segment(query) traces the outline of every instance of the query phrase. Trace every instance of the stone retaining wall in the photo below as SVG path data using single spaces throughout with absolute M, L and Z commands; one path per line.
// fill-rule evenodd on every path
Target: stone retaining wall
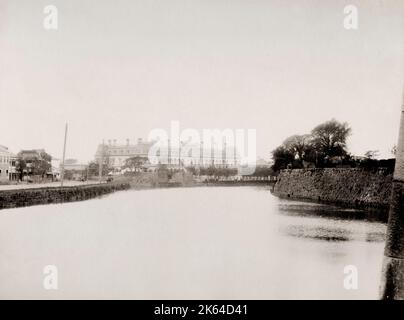
M 334 203 L 350 207 L 361 208 L 369 208 L 388 209 L 392 185 L 392 175 L 387 173 L 383 170 L 379 170 L 375 172 L 367 171 L 361 169 L 339 168 L 329 168 L 325 169 L 296 169 L 282 170 L 274 187 L 273 193 L 278 196 L 299 199 L 306 199 Z
M 103 184 L 86 185 L 70 187 L 53 187 L 28 189 L 8 190 L 4 190 L 0 191 L 0 209 L 20 207 L 55 203 L 59 203 L 85 200 L 98 197 L 107 194 L 120 190 L 125 190 L 130 188 L 129 183 L 109 183 Z

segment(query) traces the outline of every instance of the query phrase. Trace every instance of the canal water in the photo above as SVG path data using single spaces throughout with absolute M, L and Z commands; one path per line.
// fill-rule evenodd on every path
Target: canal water
M 385 234 L 385 223 L 354 219 L 361 213 L 320 204 L 279 199 L 271 194 L 267 188 L 251 187 L 198 187 L 193 188 L 159 189 L 136 191 L 124 191 L 89 201 L 4 210 L 0 211 L 0 298 L 77 299 L 337 299 L 377 299 Z M 43 268 L 48 265 L 57 266 L 58 290 L 46 290 L 43 285 L 46 275 Z M 344 279 L 353 275 L 344 273 L 345 266 L 354 266 L 358 273 L 356 290 L 344 288 Z

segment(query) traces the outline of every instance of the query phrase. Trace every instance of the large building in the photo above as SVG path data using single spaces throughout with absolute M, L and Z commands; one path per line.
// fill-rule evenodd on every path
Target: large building
M 219 167 L 237 167 L 240 158 L 235 148 L 228 147 L 224 144 L 221 148 L 214 146 L 206 147 L 202 141 L 199 145 L 188 146 L 183 145 L 178 147 L 160 147 L 158 153 L 158 164 L 164 164 L 171 168 L 175 168 L 187 166 L 206 167 L 212 166 Z M 138 139 L 136 144 L 131 144 L 128 138 L 125 144 L 118 144 L 116 140 L 108 140 L 108 142 L 98 146 L 95 156 L 96 162 L 100 162 L 101 159 L 115 169 L 121 169 L 125 164 L 127 159 L 135 157 L 141 157 L 149 159 L 149 150 L 155 144 L 152 142 L 145 142 L 141 139 Z M 187 151 L 183 150 L 187 147 Z
M 8 150 L 8 148 L 4 146 L 0 145 L 0 182 L 3 182 L 11 180 L 16 180 L 17 178 L 17 174 L 15 169 L 16 163 L 16 156 Z
M 137 156 L 147 158 L 149 150 L 152 144 L 144 141 L 142 139 L 138 139 L 137 144 L 130 144 L 130 140 L 128 138 L 125 144 L 118 144 L 116 140 L 108 140 L 108 142 L 98 146 L 95 157 L 97 163 L 101 158 L 111 166 L 115 168 L 120 168 L 124 166 L 127 159 Z

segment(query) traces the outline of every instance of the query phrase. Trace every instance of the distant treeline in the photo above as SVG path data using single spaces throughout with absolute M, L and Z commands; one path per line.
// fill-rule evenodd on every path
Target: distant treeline
M 283 169 L 320 168 L 345 167 L 360 168 L 371 170 L 379 168 L 385 168 L 387 172 L 393 172 L 396 159 L 376 160 L 379 151 L 367 151 L 364 157 L 358 157 L 353 155 L 348 152 L 346 142 L 347 138 L 351 133 L 351 129 L 347 123 L 342 123 L 333 119 L 315 127 L 309 134 L 289 136 L 279 147 L 272 151 L 272 154 L 274 163 L 272 167 L 274 172 L 278 172 Z

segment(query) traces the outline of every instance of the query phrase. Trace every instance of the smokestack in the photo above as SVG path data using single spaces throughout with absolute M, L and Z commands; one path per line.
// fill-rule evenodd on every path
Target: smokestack
M 129 146 L 130 144 L 130 140 L 128 139 L 126 139 L 126 145 Z

